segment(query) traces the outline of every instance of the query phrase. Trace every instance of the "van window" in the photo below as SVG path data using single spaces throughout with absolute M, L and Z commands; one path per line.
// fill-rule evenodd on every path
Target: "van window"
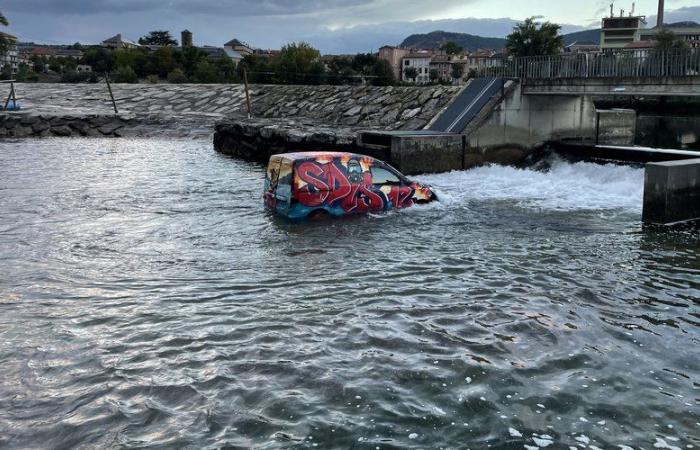
M 380 167 L 371 167 L 372 177 L 372 183 L 376 185 L 385 185 L 387 184 L 392 185 L 396 185 L 400 184 L 400 180 L 397 175 L 384 168 Z

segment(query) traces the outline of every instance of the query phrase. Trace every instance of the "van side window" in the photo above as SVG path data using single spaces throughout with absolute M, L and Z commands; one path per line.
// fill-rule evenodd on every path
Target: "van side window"
M 400 184 L 400 180 L 397 175 L 384 168 L 377 166 L 371 168 L 372 178 L 372 183 L 376 185 L 396 185 Z

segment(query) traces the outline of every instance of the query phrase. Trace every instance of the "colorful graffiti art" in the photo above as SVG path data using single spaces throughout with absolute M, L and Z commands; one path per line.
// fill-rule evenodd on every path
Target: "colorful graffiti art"
M 342 156 L 328 155 L 320 155 L 315 158 L 297 161 L 293 170 L 292 200 L 289 213 L 289 217 L 303 217 L 314 211 L 321 209 L 332 215 L 339 216 L 343 215 L 385 211 L 395 208 L 405 208 L 414 204 L 432 200 L 435 196 L 429 188 L 408 180 L 383 163 L 372 158 L 348 154 Z

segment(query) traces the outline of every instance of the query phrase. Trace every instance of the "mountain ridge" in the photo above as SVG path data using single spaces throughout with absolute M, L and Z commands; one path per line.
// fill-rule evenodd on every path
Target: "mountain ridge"
M 429 33 L 413 34 L 404 39 L 400 45 L 401 47 L 431 49 L 438 49 L 442 43 L 452 41 L 466 50 L 473 51 L 481 48 L 493 49 L 499 51 L 506 47 L 506 38 L 490 37 L 485 37 L 466 33 L 448 32 L 437 30 Z M 600 29 L 592 29 L 567 34 L 563 35 L 565 46 L 577 42 L 589 41 L 598 44 L 600 41 Z

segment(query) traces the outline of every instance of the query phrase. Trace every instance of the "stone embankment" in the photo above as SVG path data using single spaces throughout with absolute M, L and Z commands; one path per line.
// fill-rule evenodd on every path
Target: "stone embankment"
M 250 90 L 253 117 L 279 119 L 310 120 L 318 124 L 363 127 L 380 127 L 386 129 L 419 129 L 426 125 L 450 100 L 459 88 L 453 87 L 291 86 L 273 85 L 251 85 Z M 243 85 L 224 85 L 114 84 L 112 87 L 120 116 L 129 117 L 121 129 L 121 134 L 132 135 L 166 134 L 173 135 L 211 134 L 216 122 L 229 118 L 243 118 L 248 115 Z M 57 132 L 43 129 L 47 117 L 49 123 L 76 122 L 77 118 L 85 118 L 89 130 L 97 129 L 97 133 L 77 131 L 82 135 L 100 135 L 99 126 L 91 126 L 115 115 L 105 84 L 16 84 L 16 91 L 22 111 L 18 113 L 2 113 L 3 121 L 20 122 L 21 128 L 4 136 L 44 136 L 68 131 L 57 124 Z M 9 87 L 0 87 L 0 96 L 4 95 Z M 43 124 L 37 126 L 40 131 L 34 131 L 34 122 Z
M 0 116 L 0 138 L 16 138 L 57 136 L 62 137 L 77 136 L 120 137 L 135 123 L 134 117 L 93 114 L 95 115 L 73 116 L 64 115 L 60 116 L 21 114 L 5 114 Z
M 288 119 L 240 119 L 233 121 L 225 121 L 217 124 L 214 136 L 214 146 L 217 151 L 224 154 L 241 158 L 248 161 L 266 163 L 272 154 L 284 153 L 292 151 L 357 151 L 357 128 L 345 126 L 339 126 L 319 125 L 313 122 Z

